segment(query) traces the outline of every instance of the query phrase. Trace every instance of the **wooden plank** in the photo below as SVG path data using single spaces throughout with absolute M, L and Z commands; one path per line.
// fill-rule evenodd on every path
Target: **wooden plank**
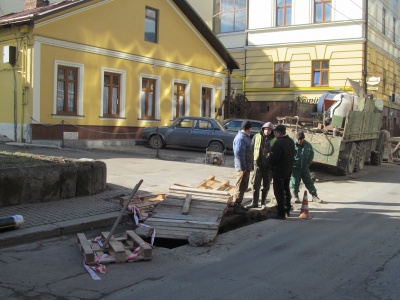
M 157 213 L 155 217 L 154 214 L 151 218 L 171 219 L 181 220 L 188 221 L 210 222 L 215 222 L 219 219 L 219 215 L 213 216 L 208 216 L 204 215 L 200 216 L 194 216 L 190 215 L 188 216 L 184 215 L 180 215 L 178 219 L 176 214 L 166 213 L 159 212 L 161 213 Z M 146 221 L 150 219 L 149 217 L 145 222 L 146 225 Z
M 95 263 L 94 256 L 95 258 L 94 253 L 92 248 L 84 233 L 79 233 L 77 234 L 78 240 L 78 245 L 84 257 L 84 261 L 88 264 L 92 264 Z
M 109 249 L 110 252 L 114 252 L 111 254 L 115 259 L 116 262 L 125 262 L 126 260 L 125 249 L 122 244 L 122 243 L 116 240 L 114 236 L 111 236 L 108 243 L 111 248 L 112 249 L 106 248 L 104 249 Z M 109 234 L 109 232 L 104 232 L 100 233 L 102 234 L 104 238 L 107 238 Z
M 216 178 L 214 177 L 216 176 L 212 175 L 210 177 L 206 179 L 202 182 L 199 184 L 197 188 L 203 188 L 207 187 L 209 182 L 214 180 Z
M 176 186 L 172 186 L 168 189 L 173 192 L 177 191 L 189 193 L 197 193 L 211 195 L 215 195 L 230 196 L 228 192 L 222 191 L 210 190 L 204 189 L 192 188 Z
M 183 228 L 180 229 L 175 227 L 163 227 L 157 230 L 157 238 L 175 239 L 188 240 L 190 236 L 196 233 L 202 233 L 207 235 L 213 240 L 214 240 L 218 232 L 217 230 L 196 230 L 194 229 L 186 230 Z
M 200 200 L 194 200 L 193 197 L 190 203 L 190 207 L 202 209 L 213 209 L 222 210 L 226 207 L 226 203 L 224 202 L 216 202 Z M 184 199 L 178 198 L 166 198 L 165 202 L 162 203 L 157 206 L 159 207 L 174 206 L 178 207 L 182 207 L 184 204 Z
M 160 226 L 182 227 L 191 228 L 216 229 L 218 229 L 219 225 L 219 222 L 212 222 L 192 221 L 180 220 L 166 219 L 150 218 L 145 221 L 145 224 L 156 228 Z
M 190 207 L 190 203 L 192 198 L 192 195 L 191 194 L 187 194 L 187 195 L 184 202 L 182 210 L 182 214 L 187 215 L 189 214 Z
M 129 231 L 126 231 L 127 237 L 127 242 L 132 242 L 135 248 L 141 245 L 141 249 L 139 251 L 138 255 L 138 259 L 143 260 L 151 260 L 152 258 L 152 250 L 151 246 L 143 241 L 134 231 L 130 230 L 127 230 Z
M 222 196 L 218 196 L 202 194 L 191 193 L 192 195 L 192 200 L 199 200 L 213 202 L 219 202 L 226 203 L 231 196 L 225 196 L 227 195 Z M 182 199 L 188 193 L 182 192 L 172 192 L 174 193 L 169 193 L 163 202 L 167 199 L 169 198 Z

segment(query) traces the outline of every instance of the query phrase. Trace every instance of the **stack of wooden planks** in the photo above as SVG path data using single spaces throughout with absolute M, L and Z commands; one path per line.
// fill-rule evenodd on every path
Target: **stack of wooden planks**
M 190 236 L 196 234 L 202 234 L 212 240 L 216 237 L 223 214 L 224 210 L 232 198 L 234 187 L 230 186 L 228 181 L 222 182 L 215 180 L 215 176 L 211 176 L 195 187 L 185 186 L 180 184 L 176 184 L 170 187 L 169 191 L 164 200 L 157 205 L 151 216 L 144 221 L 144 224 L 155 228 L 156 232 L 156 237 L 161 238 L 188 240 Z

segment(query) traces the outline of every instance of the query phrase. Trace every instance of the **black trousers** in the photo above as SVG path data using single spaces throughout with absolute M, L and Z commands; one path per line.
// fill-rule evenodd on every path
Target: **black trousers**
M 283 179 L 273 178 L 273 185 L 274 193 L 276 200 L 278 204 L 277 208 L 278 210 L 278 215 L 283 217 L 285 214 L 286 210 L 290 212 L 291 204 L 291 196 L 289 184 L 290 184 L 290 178 L 286 179 Z

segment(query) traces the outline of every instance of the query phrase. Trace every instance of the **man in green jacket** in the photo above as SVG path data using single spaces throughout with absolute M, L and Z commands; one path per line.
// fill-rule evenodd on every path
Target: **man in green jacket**
M 312 146 L 309 142 L 305 140 L 305 136 L 303 131 L 298 131 L 296 135 L 296 140 L 294 141 L 295 149 L 294 165 L 291 178 L 291 189 L 294 195 L 295 203 L 301 203 L 298 193 L 301 180 L 302 180 L 312 197 L 311 201 L 322 203 L 320 202 L 324 202 L 317 196 L 317 191 L 314 185 L 309 168 L 313 161 L 314 156 L 314 152 Z

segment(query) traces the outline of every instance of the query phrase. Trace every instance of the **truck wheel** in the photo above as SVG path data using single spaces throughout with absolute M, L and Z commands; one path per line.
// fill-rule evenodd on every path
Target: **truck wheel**
M 374 165 L 378 166 L 381 165 L 382 161 L 383 158 L 381 153 L 376 152 L 372 152 L 371 155 L 371 164 Z
M 357 148 L 356 143 L 353 142 L 351 146 L 347 161 L 347 174 L 352 174 L 354 170 L 357 159 Z
M 158 135 L 154 135 L 150 137 L 149 142 L 150 147 L 154 149 L 157 149 L 157 147 L 160 149 L 164 147 L 164 145 L 161 137 L 157 136 Z
M 217 141 L 212 141 L 209 145 L 209 147 L 210 151 L 217 152 L 222 152 L 224 149 L 224 147 L 222 143 Z
M 354 172 L 356 172 L 361 171 L 364 167 L 366 156 L 366 150 L 365 143 L 363 142 L 358 142 L 357 144 L 356 142 L 357 152 L 357 157 L 356 162 L 354 168 Z

